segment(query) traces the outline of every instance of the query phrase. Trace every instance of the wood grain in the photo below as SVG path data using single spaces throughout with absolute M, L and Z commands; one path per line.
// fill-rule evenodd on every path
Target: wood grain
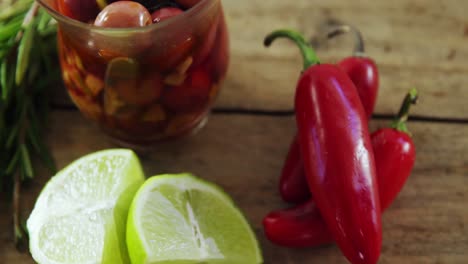
M 277 190 L 278 175 L 291 138 L 295 132 L 293 117 L 274 117 L 243 115 L 223 115 L 217 114 L 212 116 L 206 127 L 196 135 L 174 143 L 160 145 L 154 153 L 140 155 L 147 175 L 188 171 L 220 185 L 231 195 L 250 221 L 261 243 L 266 263 L 346 263 L 335 245 L 312 249 L 293 250 L 275 246 L 265 239 L 261 225 L 262 217 L 270 210 L 287 206 L 280 200 Z M 466 263 L 468 256 L 468 156 L 468 125 L 440 124 L 422 122 L 409 123 L 417 148 L 417 161 L 416 166 L 402 193 L 383 217 L 384 229 L 384 239 L 381 263 Z M 48 142 L 56 159 L 58 167 L 62 168 L 76 158 L 97 150 L 115 147 L 101 131 L 82 118 L 78 111 L 56 112 L 52 116 Z M 25 264 L 34 262 L 28 255 L 18 253 L 12 248 L 8 209 L 5 202 L 0 201 L 0 263 L 10 263 Z M 41 188 L 49 175 L 43 169 L 34 184 L 24 191 L 24 216 L 28 215 Z M 370 126 L 374 129 L 388 123 L 374 120 Z
M 380 114 L 393 114 L 399 106 L 402 97 L 409 88 L 416 87 L 420 90 L 422 100 L 420 106 L 414 110 L 414 114 L 435 117 L 468 119 L 467 89 L 468 77 L 468 18 L 465 13 L 468 8 L 468 1 L 452 0 L 448 1 L 422 0 L 373 1 L 369 0 L 353 1 L 335 0 L 331 1 L 305 0 L 290 1 L 276 0 L 265 1 L 257 0 L 224 1 L 231 38 L 231 67 L 217 106 L 222 107 L 275 110 L 292 109 L 295 84 L 302 66 L 297 48 L 285 41 L 279 41 L 267 50 L 262 44 L 263 37 L 272 30 L 285 27 L 299 30 L 307 36 L 316 35 L 325 24 L 331 21 L 338 20 L 353 24 L 364 33 L 368 54 L 375 59 L 380 68 L 382 82 L 376 112 Z M 324 62 L 335 62 L 350 54 L 353 46 L 351 37 L 341 37 L 318 49 L 319 55 Z
M 429 0 L 421 0 L 373 1 L 369 0 L 353 1 L 335 0 L 331 1 L 305 0 L 290 1 L 278 0 L 263 1 L 259 0 L 240 0 L 238 1 L 223 1 L 230 31 L 231 45 L 231 60 L 229 72 L 215 107 L 269 110 L 275 111 L 292 109 L 295 85 L 302 65 L 297 48 L 285 41 L 279 41 L 267 50 L 262 44 L 264 36 L 275 29 L 286 27 L 296 29 L 311 37 L 323 31 L 326 25 L 338 20 L 353 24 L 361 30 L 364 35 L 368 55 L 376 60 L 381 74 L 381 86 L 376 108 L 376 114 L 395 114 L 404 95 L 409 88 L 415 87 L 420 90 L 421 98 L 420 105 L 413 110 L 413 114 L 429 117 L 468 119 L 467 95 L 468 91 L 468 18 L 463 10 L 468 10 L 468 1 L 452 0 L 447 1 Z M 317 51 L 323 62 L 335 62 L 351 54 L 353 45 L 351 36 L 343 36 L 331 41 L 328 45 L 321 45 Z M 59 104 L 72 104 L 63 92 L 55 100 Z

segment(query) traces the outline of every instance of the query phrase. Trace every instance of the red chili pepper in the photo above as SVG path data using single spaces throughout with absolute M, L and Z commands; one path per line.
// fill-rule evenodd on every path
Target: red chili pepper
M 346 72 L 355 85 L 364 108 L 367 115 L 370 118 L 373 112 L 375 106 L 379 85 L 378 69 L 374 61 L 366 56 L 365 53 L 364 43 L 362 35 L 357 29 L 348 25 L 343 25 L 336 28 L 328 33 L 328 38 L 331 38 L 340 34 L 351 32 L 355 35 L 355 46 L 353 56 L 346 58 L 339 62 L 339 67 Z
M 279 191 L 282 198 L 285 202 L 298 204 L 309 200 L 311 196 L 307 182 L 303 164 L 300 152 L 299 140 L 297 134 L 292 142 L 283 167 L 281 174 L 279 185 Z
M 372 144 L 374 149 L 381 202 L 381 209 L 385 210 L 394 200 L 403 187 L 413 168 L 416 155 L 414 143 L 406 126 L 410 105 L 416 103 L 418 94 L 416 89 L 411 89 L 408 93 L 403 102 L 401 108 L 397 117 L 390 128 L 379 129 L 371 135 Z
M 271 212 L 263 219 L 264 232 L 267 238 L 274 243 L 281 246 L 290 247 L 309 247 L 332 243 L 333 239 L 328 230 L 327 226 L 323 220 L 317 207 L 313 200 L 309 200 L 309 201 L 295 207 Z
M 377 179 L 379 187 L 380 200 L 382 212 L 391 204 L 399 193 L 410 174 L 415 162 L 415 148 L 405 124 L 408 116 L 410 105 L 416 103 L 417 97 L 417 91 L 412 88 L 405 99 L 396 120 L 392 124 L 391 128 L 383 128 L 373 133 L 371 137 L 376 163 L 377 175 Z M 333 242 L 333 238 L 327 229 L 318 209 L 316 208 L 314 200 L 310 199 L 301 205 L 292 208 L 271 212 L 264 218 L 263 223 L 265 233 L 268 239 L 276 244 L 289 247 L 303 247 L 316 246 Z
M 375 176 L 376 172 L 372 147 L 367 126 L 367 119 L 355 86 L 346 74 L 335 65 L 329 64 L 320 64 L 313 50 L 300 34 L 289 30 L 280 30 L 272 33 L 265 38 L 265 45 L 269 46 L 277 37 L 283 37 L 294 41 L 299 47 L 304 58 L 304 71 L 297 86 L 295 101 L 296 118 L 301 152 L 303 160 L 308 184 L 318 208 L 333 237 L 348 260 L 354 263 L 372 264 L 377 262 L 380 255 L 382 235 L 381 231 L 380 204 Z
M 354 55 L 343 60 L 338 64 L 340 68 L 344 70 L 356 86 L 359 96 L 369 119 L 374 109 L 379 85 L 378 70 L 375 62 L 371 59 L 364 56 L 364 42 L 361 33 L 353 27 L 347 25 L 343 25 L 331 30 L 327 35 L 328 38 L 332 38 L 340 34 L 352 32 L 356 38 L 356 42 L 354 51 Z M 280 194 L 284 201 L 298 204 L 307 201 L 310 197 L 310 192 L 305 182 L 302 160 L 300 158 L 297 136 L 291 144 L 289 152 L 284 164 L 280 180 Z

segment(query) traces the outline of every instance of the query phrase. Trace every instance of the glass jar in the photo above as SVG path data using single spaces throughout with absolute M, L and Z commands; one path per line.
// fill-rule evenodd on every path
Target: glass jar
M 159 23 L 137 28 L 103 28 L 77 21 L 63 15 L 58 10 L 57 0 L 37 0 L 58 22 L 58 46 L 63 80 L 71 99 L 85 116 L 98 124 L 104 131 L 123 145 L 132 146 L 148 146 L 158 141 L 179 137 L 193 132 L 204 124 L 226 73 L 229 59 L 227 29 L 220 0 L 203 0 L 183 13 Z

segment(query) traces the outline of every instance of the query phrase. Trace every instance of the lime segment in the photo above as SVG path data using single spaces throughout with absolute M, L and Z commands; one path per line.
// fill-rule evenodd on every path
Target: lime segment
M 27 222 L 27 226 L 30 237 L 30 250 L 34 259 L 41 264 L 51 263 L 55 264 L 94 263 L 130 263 L 125 243 L 125 227 L 129 208 L 132 198 L 144 180 L 143 172 L 137 156 L 131 150 L 113 149 L 94 153 L 80 158 L 52 177 L 41 193 Z
M 163 175 L 150 178 L 138 191 L 131 205 L 127 227 L 127 243 L 132 264 L 175 263 L 261 263 L 262 259 L 258 243 L 252 230 L 245 218 L 229 197 L 218 187 L 188 174 Z

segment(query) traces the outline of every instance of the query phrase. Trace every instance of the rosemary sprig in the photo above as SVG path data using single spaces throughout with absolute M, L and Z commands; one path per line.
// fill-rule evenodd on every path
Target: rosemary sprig
M 52 83 L 60 78 L 59 71 L 54 71 L 53 67 L 58 68 L 58 64 L 56 51 L 47 50 L 42 47 L 55 46 L 56 36 L 56 24 L 45 11 L 39 8 L 38 4 L 32 0 L 0 1 L 0 158 L 0 188 L 12 201 L 13 229 L 17 245 L 25 240 L 27 232 L 21 220 L 20 211 L 21 185 L 33 178 L 35 174 L 31 159 L 36 154 L 53 173 L 55 173 L 55 167 L 52 157 L 43 141 L 42 134 L 46 122 L 48 99 L 48 94 Z

